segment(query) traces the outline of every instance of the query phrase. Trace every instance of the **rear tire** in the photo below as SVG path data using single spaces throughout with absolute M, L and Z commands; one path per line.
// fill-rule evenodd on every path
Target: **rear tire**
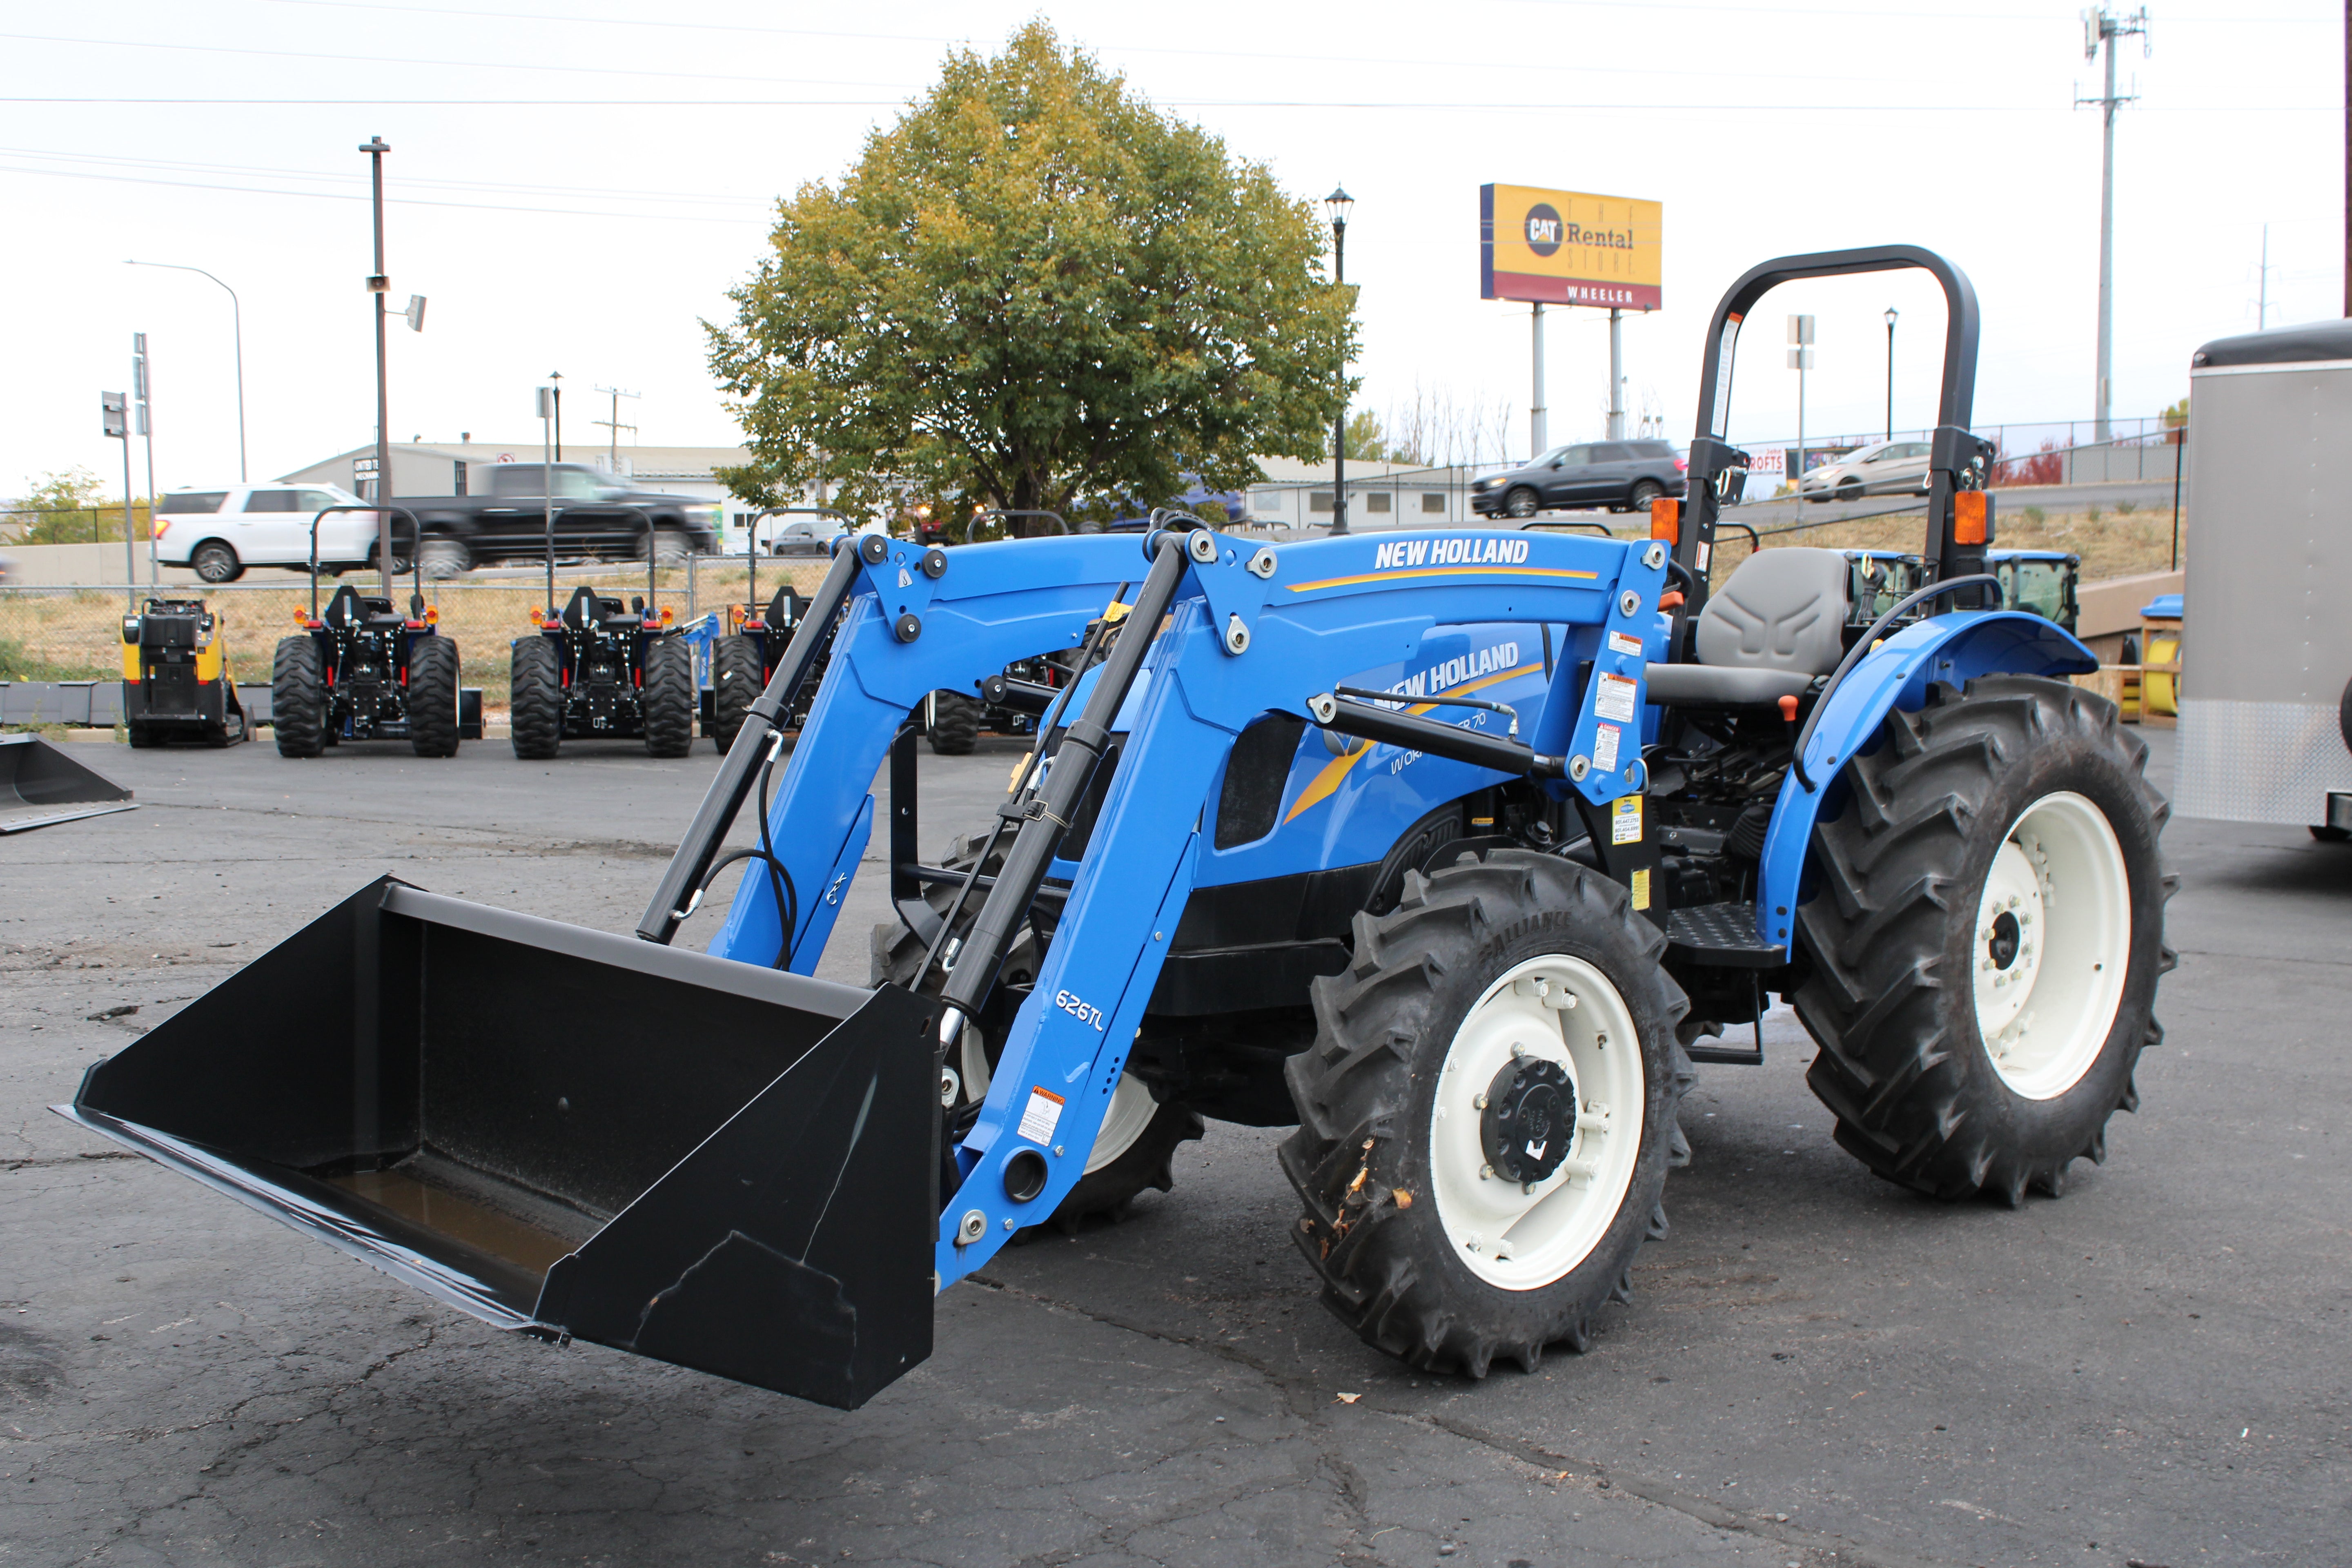
M 277 747 L 282 756 L 292 758 L 320 757 L 325 747 L 325 679 L 317 643 L 310 636 L 299 635 L 280 639 L 274 652 L 271 699 L 271 718 Z
M 418 566 L 425 579 L 446 582 L 462 575 L 473 563 L 472 552 L 463 542 L 445 535 L 429 535 L 420 544 Z
M 1627 510 L 1638 513 L 1647 513 L 1654 501 L 1664 494 L 1664 488 L 1656 482 L 1645 479 L 1635 483 L 1629 493 Z
M 520 760 L 549 760 L 558 756 L 562 732 L 562 709 L 560 661 L 554 641 L 543 635 L 534 635 L 513 643 L 510 670 L 510 740 L 515 755 Z
M 934 754 L 945 756 L 966 755 L 975 752 L 982 710 L 977 700 L 947 690 L 937 691 L 928 737 Z
M 203 542 L 192 552 L 190 567 L 201 580 L 209 584 L 225 584 L 236 581 L 244 574 L 245 568 L 234 549 L 226 542 L 215 540 Z
M 127 742 L 131 749 L 150 749 L 164 744 L 164 738 L 161 732 L 149 726 L 133 722 L 127 725 Z M 2315 835 L 2320 830 L 2314 829 Z
M 412 749 L 418 757 L 445 758 L 456 755 L 459 745 L 457 714 L 460 671 L 459 650 L 453 640 L 436 634 L 414 637 L 410 643 L 407 706 Z
M 1593 1316 L 1607 1301 L 1630 1300 L 1630 1265 L 1642 1243 L 1666 1234 L 1661 1197 L 1668 1166 L 1688 1159 L 1676 1122 L 1677 1103 L 1695 1075 L 1675 1037 L 1689 1004 L 1662 965 L 1665 940 L 1617 883 L 1558 857 L 1502 849 L 1406 880 L 1404 897 L 1389 916 L 1356 915 L 1352 967 L 1313 985 L 1318 1039 L 1286 1068 L 1302 1124 L 1282 1146 L 1281 1163 L 1307 1209 L 1293 1236 L 1324 1283 L 1323 1301 L 1365 1342 L 1421 1368 L 1483 1377 L 1498 1356 L 1533 1372 L 1548 1344 L 1586 1349 Z
M 1539 509 L 1538 493 L 1531 487 L 1516 487 L 1507 492 L 1504 500 L 1503 510 L 1507 516 L 1516 519 L 1534 518 Z
M 712 720 L 709 732 L 716 747 L 722 754 L 730 751 L 765 681 L 761 651 L 751 637 L 735 634 L 715 640 L 712 655 Z
M 692 542 L 683 531 L 670 528 L 658 528 L 653 534 L 651 546 L 653 560 L 656 568 L 664 570 L 683 568 L 692 552 Z M 646 547 L 641 543 L 637 558 L 644 559 Z
M 644 743 L 649 756 L 669 759 L 685 757 L 691 752 L 696 696 L 692 654 L 681 637 L 663 637 L 649 640 L 646 650 L 641 704 Z
M 1843 770 L 1843 808 L 1815 826 L 1810 866 L 1821 890 L 1798 910 L 1798 933 L 1813 972 L 1793 1001 L 1820 1047 L 1807 1081 L 1837 1119 L 1836 1141 L 1881 1177 L 1946 1200 L 1986 1194 L 2016 1205 L 2030 1188 L 2057 1196 L 2074 1158 L 2105 1159 L 2105 1128 L 2115 1109 L 2137 1110 L 2134 1070 L 2142 1048 L 2163 1037 L 2151 1011 L 2158 976 L 2176 963 L 2162 937 L 2163 908 L 2176 880 L 2162 871 L 2158 839 L 2169 806 L 2144 779 L 2145 743 L 2121 729 L 2115 705 L 2063 681 L 1990 676 L 1915 713 L 1890 713 L 1876 745 Z

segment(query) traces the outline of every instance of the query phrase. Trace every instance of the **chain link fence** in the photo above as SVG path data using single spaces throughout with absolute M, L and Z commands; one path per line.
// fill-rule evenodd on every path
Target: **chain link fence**
M 0 682 L 120 679 L 125 590 L 118 585 L 0 586 Z M 546 602 L 543 575 L 475 576 L 422 584 L 425 604 L 437 611 L 437 631 L 458 643 L 463 684 L 482 689 L 486 708 L 508 704 L 511 641 L 533 632 L 530 612 Z M 268 685 L 277 641 L 297 630 L 297 616 L 309 613 L 311 593 L 307 584 L 164 585 L 154 596 L 204 599 L 214 613 L 232 678 L 246 685 Z M 692 557 L 686 566 L 655 574 L 653 602 L 674 610 L 676 626 L 747 601 L 748 573 L 740 558 Z M 557 571 L 555 600 L 558 609 L 582 584 L 625 601 L 648 592 L 645 569 L 600 565 L 591 570 Z M 821 581 L 827 563 L 814 558 L 762 559 L 756 585 L 762 606 L 787 582 L 806 596 Z M 373 574 L 353 573 L 346 579 L 362 594 L 375 594 L 379 581 Z M 404 610 L 414 579 L 401 580 L 394 603 Z M 318 597 L 322 608 L 338 584 L 322 576 Z

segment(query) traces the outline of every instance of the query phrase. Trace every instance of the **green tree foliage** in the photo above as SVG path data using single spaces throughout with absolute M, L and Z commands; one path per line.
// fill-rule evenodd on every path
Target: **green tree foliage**
M 79 468 L 45 474 L 41 481 L 7 509 L 6 521 L 23 529 L 16 541 L 24 545 L 120 541 L 122 528 L 121 501 L 104 500 L 100 481 L 87 469 Z M 146 538 L 147 509 L 142 501 L 134 503 L 132 521 L 137 538 Z
M 1181 494 L 1188 472 L 1216 490 L 1262 479 L 1256 454 L 1324 457 L 1355 340 L 1351 290 L 1329 284 L 1322 268 L 1324 226 L 1307 203 L 1283 195 L 1264 165 L 1231 160 L 1218 139 L 1156 110 L 1041 22 L 1025 26 L 997 58 L 951 52 L 937 86 L 868 144 L 838 184 L 811 184 L 784 204 L 756 275 L 733 291 L 735 320 L 707 326 L 711 364 L 751 437 L 754 464 L 722 475 L 740 496 L 770 500 L 823 480 L 854 510 L 920 495 L 957 518 L 979 504 L 1078 512 L 1088 503 L 1150 502 Z
M 1380 417 L 1370 410 L 1359 410 L 1349 417 L 1345 431 L 1347 458 L 1353 461 L 1411 464 L 1422 460 L 1402 443 L 1391 443 Z

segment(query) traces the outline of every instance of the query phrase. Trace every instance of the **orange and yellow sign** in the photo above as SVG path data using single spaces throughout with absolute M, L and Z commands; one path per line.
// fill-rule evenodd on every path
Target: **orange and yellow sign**
M 1481 272 L 1482 298 L 1645 310 L 1660 309 L 1663 204 L 1653 201 L 1503 184 L 1481 186 Z

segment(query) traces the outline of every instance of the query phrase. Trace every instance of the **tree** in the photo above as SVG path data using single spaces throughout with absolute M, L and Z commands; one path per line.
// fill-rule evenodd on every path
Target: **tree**
M 1182 492 L 1188 474 L 1215 490 L 1262 480 L 1256 454 L 1323 458 L 1355 339 L 1351 290 L 1326 281 L 1323 225 L 1306 202 L 1283 195 L 1264 165 L 1231 160 L 1216 137 L 1156 110 L 1037 21 L 992 58 L 953 51 L 936 87 L 869 142 L 839 184 L 810 184 L 785 204 L 754 277 L 732 291 L 734 321 L 707 327 L 712 367 L 749 434 L 755 462 L 721 475 L 739 495 L 769 502 L 817 480 L 834 484 L 851 510 L 889 507 L 894 497 L 933 496 L 958 518 L 978 504 L 1061 510 L 1161 500 Z
M 45 474 L 40 482 L 8 509 L 8 521 L 23 527 L 18 542 L 26 545 L 75 542 L 118 541 L 121 538 L 121 502 L 106 503 L 100 480 L 87 469 L 79 468 Z M 139 537 L 144 538 L 145 504 L 134 503 L 132 521 Z M 110 521 L 101 514 L 101 507 L 114 514 Z
M 1380 418 L 1370 409 L 1357 411 L 1348 420 L 1345 430 L 1346 455 L 1349 460 L 1380 463 L 1413 460 L 1402 455 L 1392 456 Z

